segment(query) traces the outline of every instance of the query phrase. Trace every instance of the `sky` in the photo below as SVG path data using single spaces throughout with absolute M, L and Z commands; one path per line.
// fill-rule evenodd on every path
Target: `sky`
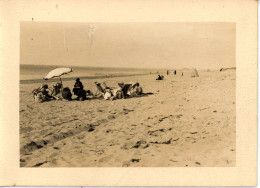
M 20 29 L 20 63 L 25 64 L 71 66 L 119 67 L 144 68 L 202 68 L 206 69 L 210 68 L 235 67 L 236 43 L 236 28 L 235 23 L 200 22 L 194 23 L 163 23 L 165 22 L 157 23 L 150 22 L 144 23 L 80 23 L 32 22 L 21 22 Z

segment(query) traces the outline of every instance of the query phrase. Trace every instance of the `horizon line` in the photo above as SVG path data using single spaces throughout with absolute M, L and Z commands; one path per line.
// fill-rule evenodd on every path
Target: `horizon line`
M 48 66 L 65 67 L 83 67 L 100 68 L 117 68 L 130 69 L 128 68 L 133 69 L 161 69 L 159 70 L 166 69 L 172 70 L 177 69 L 193 69 L 191 68 L 200 69 L 213 69 L 211 70 L 218 69 L 216 70 L 223 68 L 236 68 L 236 66 L 229 67 L 213 68 L 202 68 L 200 67 L 196 68 L 195 66 L 191 67 L 174 68 L 170 67 L 166 68 L 167 67 L 163 68 L 157 68 L 153 67 L 149 68 L 143 67 L 122 67 L 106 66 L 99 66 L 83 65 L 67 65 L 63 66 L 61 65 L 45 64 L 21 64 L 19 65 L 24 65 L 41 66 Z

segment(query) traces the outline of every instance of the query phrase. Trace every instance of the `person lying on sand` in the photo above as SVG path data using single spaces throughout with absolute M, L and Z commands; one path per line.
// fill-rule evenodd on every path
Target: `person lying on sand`
M 124 99 L 125 97 L 123 92 L 121 88 L 118 88 L 113 90 L 113 95 L 112 100 L 120 99 Z
M 113 93 L 112 91 L 114 91 L 109 88 L 105 88 L 104 99 L 107 100 L 111 99 L 112 101 Z
M 104 90 L 100 83 L 96 82 L 94 82 L 98 90 L 98 92 L 100 92 L 102 96 L 105 94 L 105 88 Z M 97 94 L 98 93 L 94 94 L 97 95 Z
M 139 96 L 143 93 L 143 89 L 142 88 L 138 82 L 134 83 L 126 84 L 122 83 L 124 82 L 118 83 L 119 88 L 113 89 L 112 90 L 109 86 L 108 88 L 105 83 L 103 84 L 107 87 L 103 88 L 100 83 L 95 83 L 98 89 L 102 94 L 105 100 L 111 100 L 122 99 L 126 97 L 135 97 Z
M 132 97 L 137 97 L 143 94 L 143 90 L 139 83 L 137 82 L 134 84 L 133 85 L 129 90 L 129 95 Z
M 98 90 L 99 94 L 96 93 L 95 97 L 102 97 L 106 100 L 112 100 L 124 98 L 124 96 L 121 88 L 120 87 L 115 89 L 113 89 L 107 86 L 105 82 L 103 82 L 103 86 L 102 88 L 101 83 L 94 82 Z

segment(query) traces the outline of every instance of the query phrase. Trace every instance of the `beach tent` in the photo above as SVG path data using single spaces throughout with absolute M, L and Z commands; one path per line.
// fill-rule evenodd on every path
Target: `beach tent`
M 196 69 L 194 68 L 192 68 L 191 73 L 191 77 L 199 77 L 199 75 Z

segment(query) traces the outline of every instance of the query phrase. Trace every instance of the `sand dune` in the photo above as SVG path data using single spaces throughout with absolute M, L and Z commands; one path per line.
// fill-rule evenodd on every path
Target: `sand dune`
M 101 82 L 106 81 L 108 86 L 116 86 L 118 82 L 138 81 L 146 92 L 150 92 L 154 94 L 142 97 L 109 101 L 98 99 L 82 101 L 53 101 L 42 103 L 35 103 L 32 96 L 31 91 L 39 86 L 40 83 L 20 84 L 20 167 L 129 167 L 164 167 L 168 166 L 175 167 L 213 167 L 236 166 L 236 102 L 235 91 L 236 77 L 235 70 L 226 72 L 212 71 L 198 71 L 201 77 L 191 78 L 188 74 L 173 76 L 166 76 L 164 81 L 155 81 L 156 75 L 149 75 L 102 79 L 94 80 Z M 93 80 L 82 79 L 85 88 L 95 92 L 96 90 Z M 75 81 L 64 81 L 64 85 L 72 88 Z

